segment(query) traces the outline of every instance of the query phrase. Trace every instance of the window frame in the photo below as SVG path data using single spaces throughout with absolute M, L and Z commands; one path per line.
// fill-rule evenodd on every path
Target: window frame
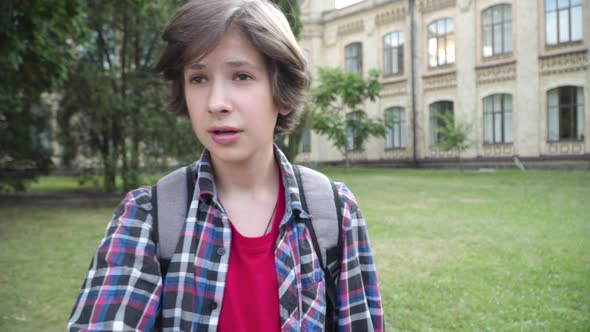
M 364 150 L 364 146 L 360 144 L 357 139 L 358 135 L 355 130 L 347 125 L 346 128 L 347 144 L 346 148 L 347 152 L 356 152 Z M 353 111 L 346 114 L 346 118 L 345 120 L 347 124 L 349 120 L 350 121 L 359 121 L 362 115 L 362 111 Z M 351 147 L 350 141 L 352 141 L 352 145 Z
M 389 150 L 406 149 L 406 122 L 405 109 L 400 106 L 395 106 L 388 108 L 384 111 L 384 119 L 386 131 L 385 140 L 385 150 Z M 388 114 L 393 114 L 392 118 L 393 126 L 391 127 L 388 126 Z M 391 130 L 391 141 L 388 140 L 388 134 Z M 395 140 L 396 135 L 399 143 L 396 147 Z M 396 122 L 395 114 L 398 113 L 399 115 Z M 397 125 L 397 132 L 396 129 L 396 123 Z
M 510 57 L 513 53 L 513 35 L 512 31 L 513 24 L 512 5 L 509 3 L 497 3 L 499 4 L 492 5 L 481 11 L 480 19 L 481 21 L 481 54 L 482 58 L 487 60 L 502 57 Z M 490 33 L 489 40 L 491 48 L 491 53 L 487 56 L 485 51 L 486 43 L 486 27 L 490 27 Z M 495 51 L 496 41 L 496 26 L 501 26 L 500 39 L 501 51 Z M 495 22 L 494 10 L 501 8 L 501 17 L 500 22 Z M 489 14 L 491 22 L 486 23 L 486 14 Z M 510 39 L 510 43 L 507 44 L 505 38 L 508 35 Z M 509 19 L 506 19 L 507 13 L 509 14 Z M 505 50 L 507 45 L 510 50 Z
M 582 44 L 584 41 L 584 10 L 583 1 L 580 0 L 579 3 L 572 6 L 571 1 L 578 1 L 576 0 L 568 0 L 569 5 L 565 8 L 559 8 L 559 0 L 543 0 L 544 30 L 544 34 L 543 38 L 545 47 L 549 49 L 562 47 L 572 45 Z M 579 7 L 580 19 L 580 30 L 581 34 L 579 39 L 572 40 L 572 9 L 574 9 Z M 560 41 L 561 35 L 560 20 L 562 20 L 561 13 L 565 11 L 567 12 L 568 30 L 568 40 L 564 41 Z M 550 21 L 549 16 L 554 13 L 555 15 L 555 31 L 550 31 L 549 26 Z M 555 43 L 549 43 L 549 32 L 554 32 Z M 548 2 L 554 2 L 554 9 L 548 9 Z
M 346 72 L 354 72 L 363 73 L 363 51 L 362 42 L 353 42 L 345 45 L 345 59 L 344 68 Z M 356 64 L 355 69 L 348 69 L 350 68 L 349 64 Z M 356 50 L 356 54 L 350 54 L 348 50 Z
M 512 94 L 502 93 L 495 93 L 497 94 L 492 94 L 482 99 L 483 121 L 483 145 L 490 145 L 513 144 L 514 138 L 513 127 L 513 104 L 514 106 Z M 486 140 L 487 135 L 486 116 L 491 116 L 491 141 Z M 500 125 L 501 138 L 500 140 L 496 140 L 497 126 Z M 500 108 L 496 107 L 495 102 L 498 96 L 500 99 Z M 491 109 L 486 109 L 486 101 L 491 100 Z M 506 108 L 506 100 L 509 96 L 510 100 L 510 109 Z M 510 130 L 510 137 L 513 138 L 509 141 L 507 138 L 507 131 Z M 496 123 L 498 113 L 500 118 L 500 124 Z M 510 122 L 508 125 L 506 120 L 508 115 L 510 116 Z
M 396 30 L 387 33 L 382 37 L 383 49 L 383 76 L 387 77 L 390 76 L 396 76 L 404 74 L 404 47 L 405 43 L 404 36 L 404 32 L 401 30 Z M 389 46 L 385 39 L 392 38 L 396 36 L 397 46 Z M 394 72 L 393 68 L 394 58 L 397 62 L 398 71 Z M 386 63 L 387 65 L 386 57 L 390 57 L 389 63 L 391 68 L 387 68 Z M 394 50 L 397 50 L 397 58 L 394 57 Z
M 453 117 L 453 122 L 455 117 L 454 114 L 454 102 L 449 100 L 441 100 L 429 104 L 430 120 L 430 145 L 433 146 L 445 140 L 443 133 L 437 132 L 437 128 L 438 128 L 442 121 L 442 120 L 436 117 L 435 113 L 444 112 L 451 112 Z M 444 108 L 444 106 L 447 106 L 450 105 L 450 108 Z
M 445 18 L 436 19 L 426 26 L 426 39 L 427 65 L 429 69 L 434 69 L 448 67 L 454 65 L 456 61 L 456 43 L 454 31 L 454 20 L 450 17 L 443 17 Z M 440 48 L 438 47 L 439 41 L 444 40 L 445 45 L 444 48 L 444 62 L 439 62 L 441 56 L 439 52 Z M 435 54 L 432 55 L 430 48 L 431 40 L 436 41 Z M 452 61 L 449 61 L 449 40 L 453 41 L 452 50 Z M 440 23 L 444 23 L 444 34 L 439 34 L 438 28 Z M 436 62 L 436 64 L 432 66 L 431 59 L 433 55 Z M 432 27 L 434 27 L 435 35 L 432 35 Z M 453 28 L 449 30 L 449 25 Z
M 547 143 L 574 142 L 584 141 L 585 137 L 585 113 L 584 94 L 584 90 L 583 86 L 564 85 L 556 87 L 547 91 L 546 95 L 547 99 L 546 109 L 547 113 Z M 569 137 L 563 137 L 561 120 L 565 112 L 569 113 L 570 122 L 568 131 L 571 133 Z M 552 122 L 551 117 L 553 112 L 557 112 L 557 122 L 554 124 L 557 128 L 556 138 L 552 138 L 552 133 L 550 129 Z M 562 93 L 567 93 L 567 90 L 570 90 L 572 95 L 569 100 L 574 100 L 574 102 L 565 105 L 561 103 Z M 550 94 L 556 92 L 557 105 L 552 105 L 550 98 L 551 98 Z M 581 92 L 580 96 L 577 95 L 580 90 Z M 581 110 L 582 114 L 577 113 Z
M 310 153 L 311 151 L 311 129 L 308 127 L 304 127 L 302 133 L 299 146 L 299 153 Z

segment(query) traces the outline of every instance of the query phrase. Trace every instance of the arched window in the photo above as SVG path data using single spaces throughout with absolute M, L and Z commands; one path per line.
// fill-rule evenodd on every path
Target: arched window
M 584 140 L 584 103 L 583 88 L 574 86 L 563 86 L 548 91 L 547 96 L 548 124 L 548 141 L 573 140 Z
M 511 5 L 507 4 L 501 4 L 490 7 L 482 12 L 482 53 L 484 57 L 487 57 L 504 54 L 510 54 L 512 51 L 512 28 Z
M 301 141 L 300 139 L 299 152 L 302 153 L 306 153 L 311 152 L 311 130 L 308 128 L 304 128 L 302 134 Z
M 512 130 L 512 96 L 508 94 L 494 94 L 483 99 L 484 131 L 484 144 L 493 144 L 512 143 L 513 139 Z
M 347 151 L 356 151 L 362 149 L 361 139 L 359 137 L 360 132 L 358 129 L 358 122 L 360 122 L 363 115 L 363 113 L 359 111 L 355 111 L 347 114 L 346 118 L 347 126 Z
M 428 51 L 428 59 L 429 67 L 436 67 L 454 63 L 455 61 L 455 45 L 453 20 L 450 18 L 442 18 L 428 25 L 427 29 Z
M 362 43 L 358 42 L 353 43 L 349 44 L 345 47 L 345 70 L 351 72 L 362 72 Z
M 383 67 L 384 75 L 388 75 L 399 74 L 403 73 L 404 45 L 404 39 L 403 32 L 399 31 L 387 33 L 383 38 Z
M 384 114 L 386 130 L 386 142 L 385 147 L 386 149 L 403 148 L 406 146 L 406 138 L 405 117 L 405 113 L 403 108 L 399 107 L 393 107 L 386 110 Z
M 430 125 L 431 129 L 430 132 L 431 134 L 430 141 L 433 145 L 438 143 L 444 141 L 445 137 L 443 130 L 445 123 L 443 117 L 448 116 L 452 120 L 454 119 L 453 106 L 453 102 L 449 101 L 441 101 L 430 104 Z
M 545 0 L 545 31 L 546 45 L 550 46 L 583 40 L 583 23 L 582 0 Z

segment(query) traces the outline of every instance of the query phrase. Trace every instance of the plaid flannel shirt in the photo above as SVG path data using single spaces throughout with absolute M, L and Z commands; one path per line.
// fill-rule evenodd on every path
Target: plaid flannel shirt
M 230 253 L 231 229 L 228 219 L 218 199 L 209 155 L 206 150 L 193 166 L 198 171 L 193 199 L 175 253 L 172 257 L 165 280 L 161 278 L 160 268 L 151 231 L 152 224 L 150 188 L 144 187 L 128 193 L 117 209 L 95 254 L 68 324 L 69 331 L 148 331 L 152 329 L 162 306 L 162 331 L 216 331 L 218 326 Z M 313 247 L 309 229 L 294 216 L 309 217 L 302 209 L 297 184 L 292 167 L 279 149 L 275 148 L 276 158 L 279 162 L 286 194 L 286 213 L 279 227 L 279 235 L 275 250 L 275 262 L 279 288 L 281 331 L 324 331 L 326 303 L 324 275 Z M 337 300 L 338 331 L 384 331 L 384 320 L 374 263 L 365 222 L 353 195 L 344 184 L 338 184 L 343 203 L 343 250 Z

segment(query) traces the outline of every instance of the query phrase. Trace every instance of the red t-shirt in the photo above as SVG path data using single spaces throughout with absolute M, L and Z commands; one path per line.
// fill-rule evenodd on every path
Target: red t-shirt
M 280 314 L 277 275 L 276 275 L 274 250 L 278 235 L 279 225 L 285 213 L 285 200 L 283 184 L 279 173 L 279 189 L 275 214 L 272 222 L 271 231 L 261 237 L 244 237 L 232 224 L 232 241 L 226 283 L 221 311 L 218 331 L 227 332 L 254 331 L 263 331 L 267 332 L 280 331 Z

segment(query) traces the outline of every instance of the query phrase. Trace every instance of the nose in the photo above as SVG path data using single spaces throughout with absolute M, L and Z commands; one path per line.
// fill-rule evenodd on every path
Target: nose
M 211 86 L 208 103 L 208 113 L 224 113 L 231 112 L 232 108 L 230 99 L 229 98 L 229 92 L 226 87 L 223 83 L 223 80 L 215 80 Z

